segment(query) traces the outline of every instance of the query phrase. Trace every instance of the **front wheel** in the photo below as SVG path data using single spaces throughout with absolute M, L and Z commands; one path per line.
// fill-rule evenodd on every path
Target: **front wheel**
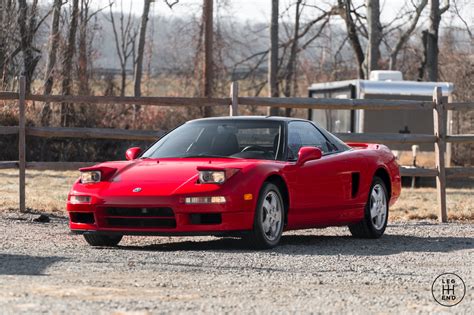
M 382 236 L 386 228 L 388 219 L 388 195 L 386 187 L 382 179 L 378 177 L 374 177 L 371 186 L 367 203 L 365 207 L 365 212 L 364 219 L 358 223 L 349 226 L 349 230 L 354 237 L 363 238 L 378 238 Z
M 259 198 L 255 212 L 253 231 L 247 237 L 247 241 L 252 247 L 262 249 L 267 249 L 275 247 L 279 242 L 281 238 L 283 230 L 285 209 L 282 197 L 279 189 L 275 184 L 265 182 L 260 192 Z
M 110 235 L 90 234 L 83 234 L 84 238 L 90 246 L 105 246 L 110 247 L 117 246 L 120 241 L 121 241 L 122 237 L 122 235 L 114 235 L 108 236 Z

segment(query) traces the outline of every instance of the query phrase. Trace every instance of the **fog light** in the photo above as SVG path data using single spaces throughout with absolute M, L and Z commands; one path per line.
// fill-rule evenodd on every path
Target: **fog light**
M 74 195 L 70 196 L 70 203 L 73 204 L 79 204 L 90 203 L 91 201 L 91 197 L 89 196 L 85 196 Z
M 186 197 L 185 199 L 185 203 L 188 204 L 222 204 L 226 202 L 226 198 L 223 196 L 212 196 L 210 197 Z

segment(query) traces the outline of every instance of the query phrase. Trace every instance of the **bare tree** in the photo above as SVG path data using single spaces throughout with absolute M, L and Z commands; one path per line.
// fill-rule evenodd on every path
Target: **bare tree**
M 57 54 L 57 50 L 59 45 L 60 35 L 59 27 L 62 3 L 62 0 L 54 0 L 53 7 L 53 12 L 51 25 L 50 29 L 50 36 L 48 46 L 48 57 L 46 66 L 43 95 L 47 95 L 51 94 L 52 89 L 54 81 L 54 77 L 53 72 L 56 64 Z
M 17 55 L 21 52 L 21 50 L 18 44 L 18 18 L 17 1 L 13 0 L 0 0 L 1 7 L 0 14 L 0 72 L 1 82 L 0 87 L 3 89 L 10 85 L 9 89 L 13 89 L 16 82 L 15 77 L 16 75 L 20 74 L 20 67 L 15 59 Z
M 388 61 L 391 69 L 396 68 L 396 60 L 399 53 L 407 43 L 411 35 L 415 30 L 428 0 L 420 0 L 417 5 L 412 1 L 414 10 L 410 12 L 405 9 L 393 19 L 382 25 L 380 19 L 380 0 L 366 0 L 366 15 L 357 12 L 365 6 L 354 7 L 353 1 L 349 0 L 338 0 L 339 14 L 345 22 L 347 31 L 347 37 L 353 49 L 358 68 L 359 78 L 368 78 L 371 71 L 379 68 L 382 60 L 380 46 L 382 42 L 386 45 L 389 52 Z M 391 38 L 395 37 L 391 33 L 398 30 L 399 36 L 393 46 L 389 43 Z M 366 48 L 364 53 L 363 41 L 367 40 Z
M 141 96 L 141 84 L 143 68 L 143 62 L 145 46 L 146 34 L 147 25 L 150 8 L 150 3 L 155 0 L 144 0 L 144 7 L 141 19 L 137 53 L 135 61 L 134 59 L 135 64 L 134 79 L 134 95 L 137 97 Z M 140 105 L 134 104 L 133 107 L 133 124 L 136 129 L 136 121 L 137 115 L 140 109 Z
M 78 82 L 78 93 L 82 95 L 89 95 L 89 79 L 87 71 L 88 66 L 87 49 L 87 42 L 89 15 L 89 0 L 80 0 L 79 23 L 78 50 L 78 62 L 77 66 Z
M 453 0 L 453 10 L 455 15 L 461 22 L 465 27 L 465 29 L 469 36 L 472 41 L 473 38 L 473 34 L 471 28 L 468 23 L 461 14 L 460 10 L 458 6 L 458 2 L 457 0 Z M 472 25 L 472 21 L 471 19 L 471 23 Z M 472 3 L 471 6 L 472 8 Z
M 347 31 L 347 35 L 355 54 L 356 59 L 358 67 L 358 78 L 364 78 L 365 74 L 364 67 L 364 61 L 365 59 L 364 54 L 357 30 L 356 24 L 352 16 L 352 0 L 338 0 L 339 12 L 345 23 Z
M 155 37 L 155 25 L 154 20 L 151 20 L 150 31 L 151 32 L 148 32 L 146 43 L 144 51 L 145 84 L 145 94 L 150 95 L 150 88 L 154 85 L 150 80 L 152 72 L 152 63 L 154 59 L 154 53 L 153 49 L 155 44 L 154 35 Z
M 37 20 L 37 8 L 38 0 L 33 0 L 29 8 L 26 0 L 18 0 L 19 9 L 18 22 L 20 33 L 20 47 L 23 57 L 23 70 L 26 80 L 26 92 L 30 94 L 32 78 L 36 67 L 41 57 L 40 51 L 33 46 L 34 36 L 38 27 Z
M 441 18 L 441 15 L 449 9 L 449 0 L 447 0 L 444 6 L 440 8 L 439 0 L 430 0 L 430 5 L 429 28 L 423 31 L 422 40 L 423 38 L 424 55 L 421 66 L 419 72 L 419 79 L 422 80 L 426 71 L 426 79 L 429 81 L 438 81 L 438 54 L 439 56 L 438 38 L 439 26 Z
M 271 0 L 271 14 L 270 37 L 270 53 L 268 69 L 268 75 L 269 97 L 279 97 L 278 76 L 278 58 L 279 38 L 278 34 L 279 14 L 279 0 Z M 269 115 L 280 115 L 280 110 L 276 107 L 272 107 L 268 109 Z
M 427 4 L 428 0 L 421 0 L 419 4 L 415 6 L 415 12 L 413 17 L 407 29 L 403 32 L 401 34 L 397 42 L 390 51 L 389 69 L 391 70 L 396 69 L 397 57 L 400 51 L 407 42 L 409 38 L 414 31 L 417 25 L 421 15 L 423 11 Z
M 205 25 L 204 20 L 202 14 L 200 18 L 196 18 L 197 30 L 193 36 L 192 43 L 195 43 L 194 54 L 192 60 L 192 78 L 194 89 L 194 96 L 201 96 L 204 94 L 203 89 L 204 82 L 203 75 L 203 70 L 204 58 L 202 57 L 204 52 L 203 42 L 204 36 L 204 29 Z M 188 107 L 188 113 L 193 116 L 193 109 Z M 201 114 L 203 116 L 205 108 L 200 108 Z
M 143 67 L 143 61 L 145 45 L 147 24 L 149 17 L 148 19 L 150 9 L 150 5 L 153 0 L 144 0 L 144 7 L 141 19 L 141 23 L 140 27 L 137 54 L 135 62 L 134 87 L 134 96 L 141 96 L 141 83 Z
M 204 37 L 204 58 L 203 87 L 204 97 L 212 97 L 214 93 L 214 73 L 213 50 L 213 37 L 214 33 L 213 24 L 213 0 L 204 0 L 203 11 Z M 212 116 L 213 112 L 212 107 L 204 107 L 204 117 L 208 117 Z
M 290 53 L 286 69 L 285 82 L 284 95 L 287 97 L 294 95 L 296 86 L 296 76 L 295 72 L 296 70 L 297 54 L 299 34 L 300 22 L 302 12 L 301 5 L 303 0 L 297 0 L 295 6 L 295 10 L 294 31 L 293 40 L 291 44 Z M 289 117 L 291 114 L 291 108 L 286 108 L 285 115 Z
M 61 91 L 62 95 L 70 95 L 72 90 L 72 68 L 76 45 L 76 36 L 78 24 L 79 0 L 72 0 L 72 9 L 70 14 L 70 18 L 67 42 L 63 56 L 62 63 L 62 82 Z M 65 127 L 68 126 L 69 121 L 73 114 L 73 104 L 61 103 L 61 126 Z
M 156 0 L 144 0 L 144 7 L 141 20 L 138 45 L 136 57 L 135 61 L 134 84 L 134 96 L 141 96 L 141 82 L 143 70 L 143 62 L 145 47 L 147 24 L 149 18 L 149 14 L 151 2 L 153 2 Z M 180 1 L 176 0 L 172 2 L 165 0 L 165 2 L 169 7 L 170 9 Z
M 57 50 L 59 45 L 60 35 L 59 27 L 62 3 L 62 0 L 54 0 L 53 6 L 51 27 L 50 28 L 50 36 L 48 46 L 48 57 L 46 67 L 44 83 L 43 94 L 47 95 L 51 94 L 54 82 L 54 71 L 56 63 L 57 55 Z M 51 109 L 49 103 L 45 103 L 42 109 L 41 115 L 41 119 L 42 125 L 48 125 L 51 117 Z
M 120 9 L 118 27 L 115 19 L 115 15 L 112 9 L 113 2 L 110 2 L 110 20 L 113 31 L 117 55 L 119 59 L 121 70 L 121 80 L 120 95 L 124 96 L 125 94 L 128 59 L 134 54 L 136 38 L 138 33 L 136 28 L 133 22 L 133 18 L 131 8 L 132 2 L 130 5 L 128 13 L 126 17 L 125 16 L 123 8 L 123 1 L 120 1 Z
M 366 53 L 366 67 L 367 71 L 366 74 L 366 78 L 368 78 L 371 71 L 379 69 L 380 51 L 380 44 L 382 40 L 382 26 L 380 22 L 380 5 L 379 0 L 366 0 L 367 12 L 367 21 L 368 39 Z
M 224 95 L 228 93 L 229 85 L 232 80 L 229 76 L 227 65 L 227 60 L 228 53 L 234 48 L 231 46 L 232 36 L 230 30 L 226 27 L 224 22 L 227 18 L 227 13 L 222 14 L 230 7 L 230 1 L 217 1 L 214 11 L 214 43 L 213 48 L 214 54 L 213 58 L 214 70 L 214 93 L 217 94 Z M 217 112 L 220 114 L 222 109 Z
M 323 35 L 324 30 L 329 21 L 331 16 L 338 14 L 339 10 L 338 5 L 324 9 L 306 2 L 298 0 L 283 10 L 283 14 L 289 12 L 290 8 L 294 6 L 299 13 L 295 15 L 295 23 L 282 23 L 284 30 L 282 38 L 280 38 L 277 68 L 277 82 L 278 86 L 283 88 L 283 92 L 286 97 L 292 95 L 296 94 L 298 62 L 300 53 L 312 49 L 311 44 Z M 241 91 L 254 90 L 254 95 L 258 96 L 268 83 L 268 71 L 266 80 L 260 81 L 258 77 L 262 67 L 270 52 L 270 47 L 268 49 L 253 53 L 243 59 L 236 62 L 233 66 L 233 73 L 239 67 L 245 65 L 250 68 L 246 75 L 242 77 L 242 80 L 249 80 L 251 85 Z M 312 19 L 302 24 L 301 19 L 303 11 L 305 7 L 316 9 L 321 13 Z M 289 110 L 285 114 L 290 115 Z M 286 33 L 288 38 L 284 38 Z
M 94 32 L 89 23 L 96 15 L 107 7 L 103 7 L 91 12 L 91 6 L 92 0 L 80 0 L 79 23 L 78 48 L 78 61 L 77 65 L 78 85 L 78 93 L 82 95 L 87 95 L 90 93 L 89 82 L 90 73 L 89 72 L 90 54 L 92 43 L 91 39 L 93 38 Z
M 3 72 L 7 51 L 7 47 L 6 38 L 7 33 L 6 22 L 7 17 L 6 10 L 6 5 L 3 0 L 0 0 L 0 70 L 2 74 Z

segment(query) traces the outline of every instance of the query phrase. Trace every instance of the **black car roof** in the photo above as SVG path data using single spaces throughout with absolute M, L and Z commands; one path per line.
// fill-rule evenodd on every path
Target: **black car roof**
M 221 117 L 216 117 L 202 118 L 189 121 L 192 122 L 198 121 L 217 120 L 261 120 L 280 121 L 285 121 L 285 122 L 297 120 L 304 121 L 308 121 L 304 119 L 290 117 L 276 116 L 223 116 Z

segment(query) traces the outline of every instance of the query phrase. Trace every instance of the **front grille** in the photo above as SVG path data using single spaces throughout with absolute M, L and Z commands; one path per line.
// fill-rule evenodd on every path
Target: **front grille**
M 220 213 L 204 213 L 200 214 L 194 213 L 196 214 L 190 214 L 189 219 L 190 217 L 190 223 L 194 225 L 208 225 L 221 224 L 222 222 L 222 218 Z
M 93 213 L 87 213 L 75 212 L 71 212 L 70 215 L 71 222 L 75 223 L 94 224 L 95 222 Z
M 105 221 L 109 227 L 147 228 L 164 228 L 168 229 L 172 228 L 176 228 L 176 221 L 173 209 L 169 207 L 107 207 L 105 210 Z
M 142 208 L 135 207 L 131 208 L 123 207 L 111 207 L 106 209 L 106 214 L 109 216 L 120 216 L 143 217 L 174 217 L 174 213 L 172 208 L 166 207 L 140 207 Z
M 108 225 L 118 227 L 144 228 L 176 228 L 176 221 L 173 217 L 173 219 L 153 218 L 154 219 L 149 218 L 145 219 L 127 218 L 108 218 L 107 221 Z

